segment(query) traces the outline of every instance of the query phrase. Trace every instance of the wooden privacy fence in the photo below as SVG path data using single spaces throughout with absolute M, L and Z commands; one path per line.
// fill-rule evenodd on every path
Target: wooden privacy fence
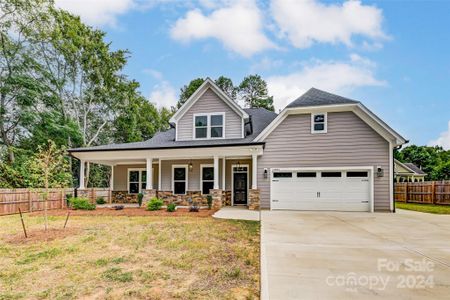
M 19 207 L 22 212 L 28 212 L 44 210 L 45 206 L 45 189 L 25 189 L 0 189 L 0 215 L 14 214 L 18 213 Z M 66 194 L 73 195 L 73 189 L 64 189 L 49 189 L 47 200 L 47 209 L 51 209 L 66 208 Z
M 81 190 L 79 189 L 75 192 L 78 197 L 82 197 L 87 198 L 89 199 L 91 203 L 96 203 L 97 198 L 101 198 L 100 197 L 104 199 L 106 203 L 112 203 L 112 191 L 108 188 L 88 188 Z
M 395 183 L 395 187 L 394 191 L 395 201 L 401 202 L 414 203 L 434 204 L 445 205 L 450 205 L 450 181 L 426 181 L 428 182 L 399 183 Z

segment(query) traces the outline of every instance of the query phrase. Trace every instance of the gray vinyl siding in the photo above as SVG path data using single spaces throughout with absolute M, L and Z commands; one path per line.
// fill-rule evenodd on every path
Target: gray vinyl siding
M 290 115 L 265 139 L 266 144 L 263 155 L 258 158 L 258 186 L 261 191 L 261 204 L 263 208 L 270 208 L 270 180 L 263 177 L 264 168 L 303 167 L 380 166 L 384 169 L 384 177 L 375 177 L 374 188 L 374 210 L 390 210 L 389 183 L 389 143 L 352 112 L 336 112 L 328 114 L 328 132 L 324 134 L 311 134 L 311 119 L 310 114 Z
M 130 165 L 116 165 L 114 168 L 113 191 L 127 191 L 128 189 L 128 169 L 131 168 L 146 168 L 146 164 L 134 164 Z M 158 181 L 158 166 L 157 164 L 153 164 L 153 187 L 157 189 Z
M 208 89 L 197 101 L 183 116 L 177 123 L 177 140 L 193 140 L 193 114 L 205 113 L 224 112 L 225 114 L 225 138 L 229 139 L 238 138 L 242 138 L 242 118 L 227 104 L 210 89 Z
M 188 165 L 190 161 L 193 166 L 192 171 L 188 171 L 188 186 L 187 190 L 192 191 L 200 191 L 200 166 L 203 164 L 208 164 L 213 165 L 213 159 L 206 159 L 202 160 L 175 160 L 167 161 L 165 160 L 161 161 L 162 168 L 161 171 L 161 179 L 162 177 L 161 186 L 161 191 L 172 191 L 172 165 Z M 221 189 L 222 183 L 222 161 L 220 158 L 219 163 L 219 186 Z

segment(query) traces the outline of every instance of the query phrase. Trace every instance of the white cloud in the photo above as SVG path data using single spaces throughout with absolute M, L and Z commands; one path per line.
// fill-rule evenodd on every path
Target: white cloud
M 274 96 L 274 104 L 277 109 L 282 109 L 288 104 L 307 91 L 310 87 L 315 87 L 329 92 L 345 94 L 350 92 L 357 87 L 368 86 L 381 86 L 386 85 L 386 82 L 375 78 L 374 71 L 376 66 L 373 62 L 359 56 L 352 55 L 350 61 L 314 61 L 306 64 L 297 71 L 286 75 L 272 76 L 267 79 L 269 93 Z
M 213 38 L 217 39 L 227 48 L 237 53 L 247 57 L 266 49 L 276 47 L 265 35 L 262 30 L 263 23 L 263 16 L 254 1 L 248 1 L 234 2 L 225 7 L 219 8 L 213 11 L 208 15 L 203 14 L 199 9 L 190 10 L 185 16 L 177 21 L 171 29 L 171 37 L 175 40 L 186 43 L 195 40 Z
M 306 48 L 311 46 L 315 43 L 342 43 L 348 46 L 352 46 L 352 37 L 358 35 L 373 40 L 381 40 L 388 37 L 382 30 L 382 22 L 383 18 L 382 11 L 374 6 L 364 5 L 359 1 L 350 0 L 341 4 L 332 4 L 326 5 L 314 0 L 273 0 L 271 4 L 271 11 L 276 22 L 281 32 L 280 35 L 286 37 L 296 48 Z M 370 45 L 367 42 L 363 45 Z
M 447 150 L 450 150 L 450 122 L 449 120 L 447 131 L 441 133 L 439 137 L 435 140 L 431 140 L 428 144 L 430 146 L 436 146 L 434 145 L 440 146 Z
M 61 0 L 56 0 L 55 5 L 58 7 L 80 16 L 83 21 L 91 25 L 96 26 L 108 25 L 109 26 L 116 26 L 116 20 L 119 15 L 123 14 L 136 7 L 135 0 Z
M 177 92 L 169 82 L 165 81 L 161 81 L 161 82 L 155 85 L 154 85 L 149 97 L 149 100 L 154 103 L 159 107 L 168 107 L 175 106 L 178 100 L 177 93 Z

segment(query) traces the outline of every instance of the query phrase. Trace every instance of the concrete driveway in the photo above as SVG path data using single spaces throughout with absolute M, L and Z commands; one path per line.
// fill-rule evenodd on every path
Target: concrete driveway
M 401 211 L 395 214 L 383 213 L 303 212 L 275 211 L 262 211 L 261 265 L 262 273 L 262 299 L 417 299 L 450 299 L 450 216 Z

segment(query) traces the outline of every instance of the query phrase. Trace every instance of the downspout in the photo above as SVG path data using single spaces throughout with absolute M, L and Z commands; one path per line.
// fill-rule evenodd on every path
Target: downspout
M 394 188 L 392 190 L 393 196 L 392 194 L 393 204 L 393 213 L 397 212 L 396 211 L 395 194 L 395 163 L 394 150 L 400 150 L 402 147 L 402 145 L 400 145 L 395 147 L 390 151 L 394 152 L 392 154 L 393 159 L 392 160 L 392 168 L 393 172 L 392 177 L 393 183 L 392 183 Z

